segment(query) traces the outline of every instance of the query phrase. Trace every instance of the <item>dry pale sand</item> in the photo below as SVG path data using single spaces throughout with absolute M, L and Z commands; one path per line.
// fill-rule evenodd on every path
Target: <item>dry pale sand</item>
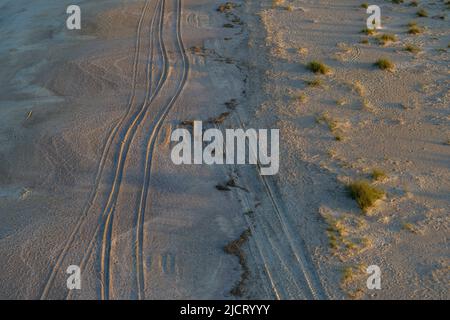
M 446 1 L 420 1 L 420 8 L 385 1 L 381 4 L 383 29 L 371 37 L 361 33 L 367 16 L 360 0 L 304 1 L 234 0 L 232 9 L 216 10 L 224 1 L 203 0 L 77 1 L 82 9 L 82 31 L 65 30 L 65 8 L 74 1 L 44 1 L 4 0 L 0 2 L 0 72 L 0 299 L 17 299 L 449 299 L 450 136 L 448 46 L 450 42 Z M 212 119 L 225 112 L 230 113 L 219 128 L 280 128 L 280 173 L 275 176 L 261 176 L 255 166 L 174 165 L 170 159 L 170 134 L 187 121 Z M 382 170 L 387 177 L 370 183 L 386 191 L 386 197 L 365 214 L 347 194 L 346 183 L 371 177 L 372 169 Z M 365 266 L 376 264 L 382 271 L 382 290 L 367 290 Z M 66 268 L 71 265 L 81 266 L 82 290 L 66 290 Z M 328 75 L 314 75 L 305 66 L 312 60 L 324 61 L 333 71 Z M 373 63 L 384 56 L 396 64 L 393 71 L 380 71 Z M 397 40 L 382 46 L 376 38 L 383 33 L 396 34 Z M 416 21 L 424 30 L 415 36 L 407 33 L 409 21 Z M 421 50 L 415 54 L 404 50 L 405 44 L 413 44 Z M 216 185 L 234 182 L 227 192 L 216 189 Z M 428 17 L 416 17 L 419 8 L 427 9 Z M 313 79 L 320 79 L 319 85 L 310 85 Z

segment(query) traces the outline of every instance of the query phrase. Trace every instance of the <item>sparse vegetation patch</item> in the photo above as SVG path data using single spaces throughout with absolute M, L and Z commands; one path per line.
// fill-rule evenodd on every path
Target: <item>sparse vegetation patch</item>
M 331 68 L 319 61 L 318 61 L 315 60 L 308 63 L 307 68 L 311 71 L 315 73 L 326 74 L 330 73 L 331 72 Z
M 378 188 L 371 186 L 369 182 L 361 180 L 349 184 L 348 187 L 349 192 L 352 198 L 355 199 L 359 207 L 365 212 L 366 212 L 375 205 L 376 201 L 380 200 L 385 196 L 385 192 Z
M 389 60 L 385 58 L 380 58 L 382 59 L 377 60 L 375 64 L 377 66 L 382 70 L 388 70 L 390 71 L 394 69 L 395 67 L 394 63 Z

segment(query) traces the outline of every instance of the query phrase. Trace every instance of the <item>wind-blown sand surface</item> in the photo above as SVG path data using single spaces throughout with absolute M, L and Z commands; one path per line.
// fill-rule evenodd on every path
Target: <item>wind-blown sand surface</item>
M 217 10 L 225 1 L 197 0 L 84 1 L 0 1 L 0 72 L 0 299 L 338 299 L 351 298 L 374 299 L 449 299 L 449 291 L 450 131 L 449 101 L 448 8 L 444 1 L 420 1 L 420 7 L 381 1 L 383 30 L 372 36 L 361 34 L 367 15 L 361 1 L 271 1 L 235 0 L 232 7 Z M 188 128 L 191 120 L 215 119 L 225 112 L 230 112 L 218 128 L 280 128 L 280 174 L 262 177 L 255 166 L 174 165 L 170 159 L 171 148 L 170 135 L 177 128 Z M 348 194 L 346 184 L 363 178 L 386 192 L 386 196 L 365 214 Z M 65 8 L 72 3 L 82 7 L 82 31 L 67 31 Z M 382 290 L 367 290 L 365 267 L 378 264 L 382 273 Z M 68 292 L 66 268 L 72 264 L 82 267 L 82 289 Z M 315 75 L 305 67 L 312 59 L 324 62 L 332 69 L 328 75 Z M 384 56 L 396 64 L 393 71 L 379 70 L 373 63 Z M 396 34 L 396 40 L 382 46 L 376 38 L 384 33 Z M 423 30 L 419 35 L 408 34 L 408 22 L 415 21 Z M 370 177 L 374 168 L 385 174 L 377 180 Z M 403 48 L 413 43 L 420 51 L 410 53 Z M 419 8 L 427 9 L 428 17 L 416 17 Z

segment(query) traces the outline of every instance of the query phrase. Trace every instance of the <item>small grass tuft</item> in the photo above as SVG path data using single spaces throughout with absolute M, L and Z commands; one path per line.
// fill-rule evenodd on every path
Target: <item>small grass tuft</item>
M 372 35 L 376 34 L 376 29 L 374 28 L 375 29 L 370 29 L 366 27 L 362 29 L 361 33 L 367 34 L 368 35 Z
M 308 98 L 306 94 L 304 93 L 302 93 L 298 95 L 297 100 L 302 103 L 306 103 L 308 100 Z
M 312 61 L 308 63 L 307 68 L 311 71 L 317 74 L 318 73 L 323 74 L 327 74 L 331 72 L 331 68 L 319 61 Z
M 425 9 L 421 9 L 417 12 L 417 16 L 420 17 L 428 17 L 428 13 Z
M 383 45 L 385 45 L 391 42 L 393 42 L 397 41 L 397 37 L 393 34 L 382 34 L 378 39 L 379 42 Z
M 373 180 L 377 181 L 381 181 L 387 178 L 387 175 L 383 170 L 379 169 L 373 169 L 371 173 L 371 176 Z
M 412 233 L 417 233 L 415 234 L 419 233 L 419 231 L 416 226 L 411 223 L 403 223 L 402 226 L 403 229 L 408 231 Z
M 383 58 L 377 60 L 375 64 L 377 66 L 382 70 L 393 70 L 395 67 L 394 63 L 387 59 Z
M 343 106 L 347 104 L 347 102 L 344 98 L 340 98 L 336 100 L 336 104 L 339 106 Z
M 348 189 L 352 198 L 355 199 L 361 209 L 366 212 L 375 205 L 376 201 L 381 199 L 385 196 L 385 192 L 378 188 L 371 186 L 369 182 L 362 180 L 353 182 L 348 185 Z
M 404 50 L 412 53 L 416 53 L 420 52 L 420 48 L 414 45 L 410 44 L 406 45 L 404 49 L 406 49 Z
M 308 86 L 315 87 L 321 87 L 323 85 L 323 81 L 321 79 L 315 78 L 316 79 L 308 80 L 305 81 Z
M 408 31 L 409 34 L 416 35 L 422 33 L 422 29 L 419 26 L 415 25 L 410 25 Z

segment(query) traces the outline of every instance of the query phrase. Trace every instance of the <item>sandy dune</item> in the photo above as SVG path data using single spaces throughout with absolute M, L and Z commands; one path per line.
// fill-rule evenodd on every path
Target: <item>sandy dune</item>
M 448 6 L 442 1 L 420 1 L 420 8 L 386 1 L 381 4 L 383 27 L 376 35 L 361 34 L 367 15 L 359 0 L 235 1 L 219 10 L 224 1 L 192 0 L 77 1 L 82 9 L 82 30 L 70 31 L 65 28 L 65 9 L 72 1 L 0 1 L 1 47 L 0 136 L 0 299 L 293 299 L 449 299 L 449 254 L 448 247 L 450 195 L 449 103 Z M 216 119 L 206 126 L 219 128 L 280 128 L 280 174 L 263 177 L 256 165 L 174 165 L 170 158 L 172 148 L 171 133 L 178 128 L 191 129 L 190 121 Z M 348 194 L 346 184 L 362 179 L 386 192 L 386 196 L 365 214 Z M 367 290 L 365 267 L 377 264 L 382 271 L 382 290 Z M 72 264 L 81 267 L 83 289 L 68 291 L 66 268 Z M 312 60 L 323 61 L 332 71 L 323 75 L 312 73 L 306 66 Z M 379 70 L 374 64 L 379 58 L 388 58 L 396 65 L 392 71 Z M 407 23 L 414 20 L 424 30 L 418 35 L 409 34 Z M 396 34 L 395 40 L 382 45 L 378 37 L 383 34 Z M 419 8 L 427 9 L 428 17 L 417 17 Z M 418 52 L 405 51 L 406 44 L 414 45 Z

